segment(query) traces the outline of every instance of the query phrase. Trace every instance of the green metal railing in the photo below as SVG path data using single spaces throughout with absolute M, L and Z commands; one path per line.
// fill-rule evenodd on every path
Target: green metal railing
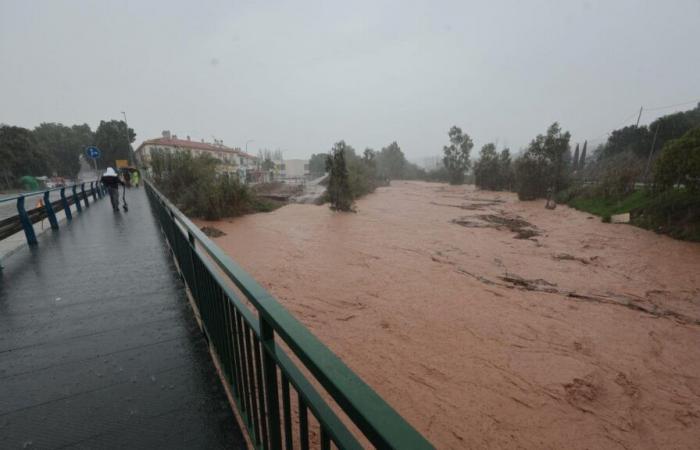
M 433 446 L 409 424 L 298 321 L 270 294 L 236 264 L 150 183 L 144 180 L 151 204 L 166 237 L 184 281 L 198 310 L 204 332 L 219 361 L 224 376 L 252 443 L 259 449 L 308 449 L 313 440 L 322 449 L 360 449 L 369 442 L 371 446 L 382 449 L 429 449 Z M 335 410 L 315 388 L 315 384 L 321 386 L 332 398 L 336 406 Z M 312 433 L 309 411 L 318 423 L 318 434 Z M 345 424 L 349 420 L 356 430 L 351 432 Z M 237 290 L 248 300 L 252 308 L 243 301 Z M 285 348 L 291 351 L 301 367 L 294 361 Z M 343 412 L 343 420 L 335 413 L 338 409 Z

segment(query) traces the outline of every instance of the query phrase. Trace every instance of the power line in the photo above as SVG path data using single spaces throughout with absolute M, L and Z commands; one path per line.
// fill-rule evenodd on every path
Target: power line
M 695 99 L 684 102 L 668 105 L 649 108 L 644 108 L 644 112 L 652 111 L 656 111 L 691 104 L 699 103 L 700 99 Z M 639 118 L 641 118 L 641 107 L 639 112 L 636 111 L 622 121 L 620 125 L 614 128 L 613 131 L 627 124 L 630 119 L 634 118 L 635 115 L 639 114 L 637 124 L 639 123 Z M 594 142 L 602 139 L 606 136 L 610 135 L 612 131 L 608 131 L 594 138 L 587 140 L 590 142 Z
M 664 106 L 655 107 L 651 108 L 647 108 L 646 111 L 652 111 L 664 109 L 691 104 L 697 103 L 700 102 L 700 99 L 694 99 L 696 100 L 692 100 L 680 103 Z

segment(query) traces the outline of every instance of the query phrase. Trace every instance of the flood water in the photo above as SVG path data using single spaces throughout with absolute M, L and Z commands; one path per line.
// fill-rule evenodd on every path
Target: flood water
M 438 448 L 697 448 L 700 432 L 700 245 L 673 240 L 632 226 L 604 224 L 599 219 L 563 206 L 547 211 L 542 202 L 518 202 L 515 195 L 419 182 L 394 182 L 357 202 L 357 213 L 333 213 L 327 206 L 289 205 L 276 211 L 211 224 L 228 234 L 214 240 L 282 302 L 300 320 Z

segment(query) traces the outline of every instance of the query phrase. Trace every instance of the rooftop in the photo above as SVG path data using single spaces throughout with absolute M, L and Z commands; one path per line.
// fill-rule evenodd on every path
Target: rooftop
M 137 151 L 146 145 L 159 145 L 184 148 L 189 149 L 193 149 L 216 152 L 221 152 L 237 154 L 238 155 L 249 158 L 256 158 L 256 157 L 237 148 L 232 148 L 221 145 L 182 139 L 161 137 L 144 141 L 138 148 Z

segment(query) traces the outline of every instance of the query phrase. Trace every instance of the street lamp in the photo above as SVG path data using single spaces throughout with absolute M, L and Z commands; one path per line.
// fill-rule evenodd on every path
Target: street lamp
M 254 142 L 254 140 L 252 139 L 248 140 L 247 140 L 245 144 L 245 150 L 247 154 L 248 148 L 248 143 Z
M 132 167 L 134 163 L 133 152 L 131 145 L 128 129 L 128 125 L 126 113 L 123 110 L 121 113 L 124 117 L 125 126 L 125 130 L 127 142 L 127 144 L 129 148 L 128 155 L 129 159 L 129 163 Z

